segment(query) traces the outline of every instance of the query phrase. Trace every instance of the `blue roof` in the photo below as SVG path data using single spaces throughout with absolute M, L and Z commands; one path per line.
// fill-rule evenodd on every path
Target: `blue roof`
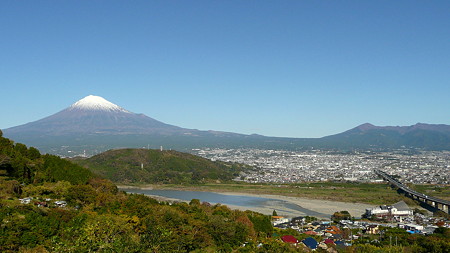
M 338 245 L 344 245 L 344 242 L 342 241 L 335 241 L 335 244 Z
M 318 243 L 314 238 L 310 237 L 307 238 L 302 241 L 308 248 L 312 249 L 316 249 L 318 244 Z

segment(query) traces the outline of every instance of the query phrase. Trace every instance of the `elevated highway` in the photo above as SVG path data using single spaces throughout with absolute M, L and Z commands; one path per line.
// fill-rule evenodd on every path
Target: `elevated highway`
M 374 170 L 374 172 L 385 180 L 392 184 L 394 186 L 402 190 L 407 196 L 432 206 L 437 209 L 441 210 L 447 213 L 449 213 L 449 211 L 450 201 L 445 200 L 434 197 L 412 190 L 405 185 L 400 182 L 396 179 L 387 174 L 387 173 L 380 170 Z

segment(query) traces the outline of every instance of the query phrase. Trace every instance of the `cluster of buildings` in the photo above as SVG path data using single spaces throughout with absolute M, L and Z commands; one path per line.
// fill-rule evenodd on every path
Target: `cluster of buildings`
M 366 211 L 370 214 L 374 214 L 380 218 L 384 218 L 391 214 L 395 217 L 401 217 L 403 220 L 397 220 L 391 219 L 387 222 L 342 220 L 335 224 L 328 221 L 318 221 L 306 222 L 306 217 L 297 217 L 290 219 L 279 216 L 272 216 L 272 222 L 275 227 L 282 229 L 290 228 L 311 237 L 301 241 L 292 236 L 284 236 L 280 239 L 287 243 L 291 243 L 298 244 L 302 243 L 307 247 L 313 250 L 317 248 L 321 248 L 325 250 L 330 249 L 331 246 L 349 246 L 356 240 L 366 238 L 381 238 L 383 235 L 383 228 L 400 228 L 411 234 L 432 234 L 438 226 L 436 224 L 440 222 L 444 227 L 450 227 L 449 222 L 442 219 L 425 216 L 421 214 L 414 214 L 403 201 L 390 206 L 385 206 L 375 207 Z M 321 238 L 320 242 L 314 238 Z
M 308 236 L 304 239 L 300 241 L 295 237 L 291 235 L 285 235 L 280 238 L 283 242 L 297 245 L 301 244 L 308 248 L 312 250 L 319 248 L 326 250 L 333 247 L 337 245 L 344 246 L 350 246 L 351 244 L 350 239 L 346 233 L 339 227 L 335 225 L 331 225 L 331 221 L 322 221 L 306 222 L 306 217 L 295 217 L 290 220 L 286 218 L 279 216 L 272 216 L 272 222 L 274 226 L 282 229 L 291 228 L 296 230 Z M 322 240 L 317 240 L 317 236 L 321 236 Z
M 18 200 L 22 203 L 20 204 L 33 204 L 39 207 L 58 207 L 62 208 L 67 206 L 67 202 L 63 200 L 59 200 L 53 201 L 52 199 L 48 198 L 44 199 L 46 200 L 41 200 L 35 199 L 32 197 L 26 197 Z
M 393 221 L 393 220 L 401 222 L 403 218 L 407 218 L 413 216 L 413 212 L 407 205 L 404 201 L 400 201 L 393 205 L 383 205 L 368 209 L 366 209 L 366 211 L 364 215 L 366 218 L 370 218 L 385 219 Z
M 430 152 L 423 152 L 414 155 L 406 156 L 398 154 L 392 154 L 391 159 L 396 162 L 385 164 L 381 169 L 389 174 L 395 174 L 401 178 L 402 183 L 423 184 L 423 183 L 432 184 L 450 184 L 450 151 L 434 152 L 428 151 Z
M 257 169 L 243 173 L 237 180 L 253 183 L 292 183 L 303 182 L 334 181 L 338 180 L 347 181 L 373 182 L 382 181 L 373 171 L 375 168 L 387 171 L 394 171 L 406 183 L 421 183 L 450 184 L 450 152 L 446 151 L 439 152 L 423 151 L 412 154 L 402 150 L 397 150 L 386 152 L 373 152 L 369 151 L 361 152 L 356 151 L 345 153 L 341 152 L 317 150 L 297 151 L 250 149 L 213 149 L 208 148 L 191 150 L 195 154 L 213 160 L 242 163 L 256 167 Z

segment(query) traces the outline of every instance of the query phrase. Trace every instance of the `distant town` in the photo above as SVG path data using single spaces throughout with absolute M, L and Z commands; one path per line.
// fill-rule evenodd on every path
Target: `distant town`
M 192 150 L 194 154 L 213 160 L 242 163 L 260 168 L 259 169 L 242 173 L 237 180 L 253 183 L 291 183 L 302 182 L 337 181 L 382 182 L 381 178 L 374 173 L 374 169 L 379 169 L 389 174 L 398 176 L 403 183 L 421 184 L 425 183 L 434 184 L 450 184 L 450 151 L 419 151 L 413 154 L 403 150 L 395 150 L 387 152 L 376 152 L 370 151 L 345 153 L 341 152 L 317 150 L 299 151 L 266 150 L 256 149 L 214 149 L 208 148 Z

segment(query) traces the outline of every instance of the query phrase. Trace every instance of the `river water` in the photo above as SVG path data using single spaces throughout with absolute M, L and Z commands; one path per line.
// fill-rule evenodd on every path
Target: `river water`
M 192 191 L 170 190 L 141 189 L 139 188 L 126 188 L 128 189 L 122 189 L 129 193 L 132 193 L 148 195 L 154 195 L 167 198 L 176 199 L 184 201 L 189 201 L 193 199 L 198 199 L 202 202 L 204 201 L 213 204 L 221 203 L 219 204 L 245 207 L 264 208 L 276 210 L 278 214 L 283 214 L 291 217 L 304 215 L 313 216 L 321 218 L 330 218 L 329 214 L 320 213 L 315 211 L 304 208 L 299 205 L 286 201 L 277 199 L 239 195 L 230 195 L 211 192 Z

